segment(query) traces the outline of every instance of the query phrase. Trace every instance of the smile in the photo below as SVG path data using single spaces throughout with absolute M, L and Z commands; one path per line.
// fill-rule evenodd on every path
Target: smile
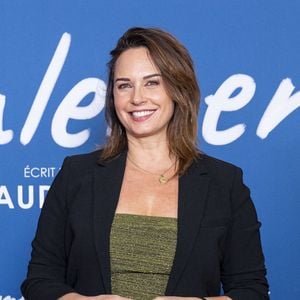
M 151 115 L 156 111 L 154 110 L 146 110 L 142 111 L 135 111 L 131 113 L 133 117 L 142 117 Z

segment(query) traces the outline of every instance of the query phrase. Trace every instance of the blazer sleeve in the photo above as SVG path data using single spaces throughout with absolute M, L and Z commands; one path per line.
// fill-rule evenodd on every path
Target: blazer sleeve
M 48 192 L 46 199 L 41 212 L 35 237 L 32 243 L 32 251 L 26 280 L 22 283 L 21 290 L 24 297 L 28 300 L 51 300 L 56 299 L 69 292 L 75 292 L 72 288 L 65 283 L 66 265 L 66 254 L 64 242 L 65 227 L 68 215 L 67 200 L 68 194 L 69 178 L 71 172 L 69 158 L 66 158 L 60 171 L 54 180 L 52 185 Z
M 257 218 L 256 211 L 250 196 L 249 189 L 245 186 L 243 182 L 241 169 L 237 168 L 233 182 L 231 194 L 232 218 L 226 241 L 225 251 L 222 264 L 222 276 L 221 278 L 225 294 L 235 300 L 258 300 L 269 299 L 268 294 L 268 284 L 265 276 L 266 272 L 261 244 L 259 229 L 261 225 Z

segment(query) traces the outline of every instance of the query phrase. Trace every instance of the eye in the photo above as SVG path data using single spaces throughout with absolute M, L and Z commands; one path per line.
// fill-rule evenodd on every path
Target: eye
M 121 89 L 129 88 L 132 86 L 128 83 L 122 83 L 116 86 L 118 87 L 116 88 Z
M 159 85 L 160 81 L 159 83 L 159 80 L 150 80 L 146 82 L 146 86 L 155 86 Z

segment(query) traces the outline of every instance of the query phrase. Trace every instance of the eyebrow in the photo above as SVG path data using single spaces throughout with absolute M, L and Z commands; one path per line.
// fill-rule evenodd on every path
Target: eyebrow
M 147 75 L 143 77 L 144 80 L 147 79 L 154 77 L 159 76 L 161 77 L 162 75 L 158 73 L 154 73 L 154 74 Z M 129 78 L 121 77 L 116 79 L 115 78 L 115 82 L 120 81 L 130 81 L 130 80 Z

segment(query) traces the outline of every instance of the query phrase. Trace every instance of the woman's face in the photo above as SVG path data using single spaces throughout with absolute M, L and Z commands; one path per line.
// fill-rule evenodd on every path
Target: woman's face
M 160 71 L 154 64 L 151 59 L 146 48 L 140 47 L 126 50 L 120 56 L 116 62 L 115 68 L 114 87 L 114 102 L 117 115 L 120 121 L 126 130 L 128 138 L 132 137 L 139 138 L 151 136 L 156 137 L 166 138 L 166 132 L 168 124 L 173 115 L 174 109 L 174 104 L 172 100 L 167 94 Z

